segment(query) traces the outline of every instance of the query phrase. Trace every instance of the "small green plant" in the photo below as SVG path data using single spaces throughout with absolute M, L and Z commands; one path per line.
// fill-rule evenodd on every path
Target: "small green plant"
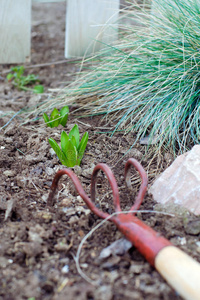
M 30 85 L 39 82 L 38 76 L 34 75 L 35 74 L 30 74 L 26 76 L 23 75 L 25 70 L 24 66 L 18 66 L 11 68 L 11 70 L 12 72 L 7 75 L 7 79 L 9 82 L 13 82 L 11 83 L 20 90 L 26 90 L 24 91 L 30 90 L 34 92 L 35 93 L 42 93 L 44 92 L 44 88 L 43 85 L 35 85 L 33 89 L 25 87 L 28 85 Z
M 66 124 L 67 123 L 69 110 L 68 106 L 64 106 L 59 113 L 58 109 L 54 108 L 49 118 L 47 114 L 45 112 L 43 115 L 44 120 L 47 126 L 53 128 L 53 127 L 57 127 L 61 124 L 64 128 Z
M 57 155 L 62 164 L 68 167 L 73 167 L 76 165 L 80 165 L 81 161 L 83 157 L 88 140 L 88 132 L 85 132 L 80 142 L 79 143 L 80 138 L 78 126 L 76 123 L 69 133 L 69 136 L 64 130 L 61 134 L 61 149 L 57 144 L 54 139 L 50 138 L 48 139 L 51 146 Z

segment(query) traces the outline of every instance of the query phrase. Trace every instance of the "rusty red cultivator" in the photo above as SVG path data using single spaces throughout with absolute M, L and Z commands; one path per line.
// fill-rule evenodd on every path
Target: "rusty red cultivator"
M 130 170 L 131 166 L 135 167 L 141 176 L 142 182 L 139 192 L 134 204 L 128 213 L 122 213 L 120 206 L 119 193 L 117 184 L 114 176 L 110 168 L 106 164 L 100 163 L 94 168 L 91 180 L 91 200 L 85 192 L 79 180 L 72 170 L 68 169 L 65 169 L 58 171 L 54 178 L 49 196 L 47 202 L 47 206 L 53 206 L 54 202 L 53 198 L 58 184 L 58 182 L 62 175 L 68 175 L 74 183 L 77 191 L 94 214 L 104 219 L 108 218 L 109 221 L 114 222 L 117 227 L 125 236 L 135 246 L 151 265 L 155 267 L 158 271 L 175 290 L 185 299 L 196 300 L 200 300 L 200 265 L 189 256 L 176 247 L 169 241 L 156 232 L 136 217 L 134 211 L 138 210 L 142 202 L 147 189 L 147 185 L 148 181 L 146 173 L 140 163 L 136 160 L 131 158 L 127 162 L 125 166 L 125 178 L 128 188 L 131 184 L 130 179 Z M 106 174 L 113 193 L 114 206 L 117 213 L 116 215 L 112 216 L 98 209 L 95 205 L 95 186 L 97 174 L 100 169 Z

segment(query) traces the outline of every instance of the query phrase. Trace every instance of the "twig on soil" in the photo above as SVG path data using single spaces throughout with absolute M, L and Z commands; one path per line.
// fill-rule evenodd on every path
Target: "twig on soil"
M 64 280 L 58 288 L 57 291 L 59 294 L 68 283 L 69 282 L 69 278 L 65 278 Z
M 58 61 L 45 63 L 41 64 L 37 64 L 28 66 L 26 66 L 26 69 L 31 69 L 44 67 L 48 66 L 61 64 L 70 62 L 74 62 L 82 60 L 82 57 L 77 57 L 75 58 L 67 59 Z M 9 73 L 12 70 L 10 69 L 8 70 L 2 71 L 0 74 L 1 75 Z
M 8 125 L 9 125 L 9 124 L 16 116 L 22 112 L 22 108 L 21 110 L 14 114 L 11 118 L 5 125 L 0 128 L 0 131 Z
M 83 125 L 88 127 L 92 127 L 94 129 L 100 129 L 111 130 L 111 127 L 101 127 L 91 126 L 90 124 L 86 124 L 86 123 L 79 121 L 81 120 L 77 120 L 75 121 Z
M 32 180 L 33 179 L 29 179 L 32 184 L 37 191 L 39 191 L 39 190 L 35 184 Z
M 86 124 L 86 123 L 79 121 L 81 120 L 77 120 L 75 121 L 83 125 L 88 127 L 92 127 L 90 124 Z
M 173 217 L 176 215 L 164 212 L 148 210 L 131 210 L 133 211 L 129 211 L 115 212 L 105 219 L 103 220 L 97 225 L 89 232 L 84 237 L 79 245 L 76 255 L 76 256 L 73 255 L 74 260 L 76 265 L 77 270 L 81 277 L 87 281 L 89 283 L 95 286 L 99 286 L 99 282 L 91 279 L 82 271 L 79 263 L 80 257 L 81 252 L 83 245 L 90 236 L 100 227 L 111 218 L 116 215 L 128 213 L 139 213 L 137 212 L 144 213 L 152 213 L 165 215 Z

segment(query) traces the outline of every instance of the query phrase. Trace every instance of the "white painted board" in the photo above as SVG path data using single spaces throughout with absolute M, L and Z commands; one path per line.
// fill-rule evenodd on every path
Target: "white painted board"
M 32 0 L 32 2 L 36 3 L 34 2 L 39 3 L 46 3 L 59 2 L 64 2 L 68 0 Z
M 0 0 L 0 63 L 21 63 L 25 62 L 30 61 L 30 53 L 31 31 L 31 0 Z
M 90 54 L 99 50 L 105 46 L 105 44 L 110 44 L 116 40 L 118 36 L 118 27 L 116 23 L 118 17 L 120 0 L 67 0 L 66 27 L 65 50 L 65 58 L 78 57 Z

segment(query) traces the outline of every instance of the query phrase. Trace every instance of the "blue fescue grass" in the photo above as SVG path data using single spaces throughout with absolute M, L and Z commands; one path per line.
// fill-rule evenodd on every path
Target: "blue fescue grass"
M 127 132 L 131 130 L 136 134 L 136 141 L 148 134 L 151 137 L 158 136 L 158 150 L 161 146 L 172 147 L 176 150 L 184 151 L 192 145 L 199 142 L 200 102 L 200 2 L 196 0 L 157 0 L 152 12 L 143 8 L 133 6 L 128 8 L 126 20 L 131 21 L 123 24 L 119 40 L 115 45 L 107 46 L 99 53 L 92 58 L 86 60 L 84 65 L 88 68 L 83 71 L 73 85 L 66 88 L 56 100 L 50 104 L 68 105 L 84 98 L 82 105 L 87 115 L 105 114 L 108 120 L 115 120 L 116 124 L 115 130 L 123 129 Z M 94 99 L 89 101 L 85 99 Z

